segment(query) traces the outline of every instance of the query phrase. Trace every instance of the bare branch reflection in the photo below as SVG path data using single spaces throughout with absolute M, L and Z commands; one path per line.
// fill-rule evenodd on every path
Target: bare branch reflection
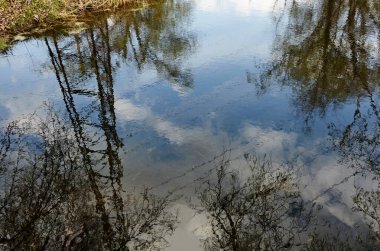
M 0 245 L 6 249 L 57 250 L 134 250 L 161 249 L 168 244 L 165 238 L 174 232 L 177 221 L 176 213 L 169 209 L 176 198 L 172 193 L 162 196 L 156 196 L 146 189 L 141 192 L 135 191 L 125 191 L 122 181 L 124 166 L 120 155 L 125 153 L 122 139 L 118 136 L 115 111 L 114 72 L 120 65 L 120 61 L 129 61 L 137 65 L 140 70 L 147 64 L 153 65 L 161 75 L 171 83 L 187 89 L 192 86 L 192 78 L 190 72 L 181 66 L 180 59 L 195 47 L 195 39 L 191 33 L 183 32 L 183 26 L 189 17 L 191 6 L 190 2 L 163 1 L 150 8 L 108 18 L 100 16 L 99 20 L 90 24 L 90 28 L 69 38 L 53 36 L 44 40 L 50 61 L 43 65 L 43 69 L 53 70 L 62 95 L 64 112 L 56 108 L 54 104 L 50 104 L 27 119 L 10 124 L 8 128 L 2 131 L 0 177 L 2 181 L 0 201 Z M 157 26 L 157 19 L 161 25 Z
M 200 201 L 200 211 L 205 213 L 210 220 L 212 235 L 205 243 L 208 250 L 249 250 L 287 250 L 296 245 L 300 245 L 300 237 L 307 228 L 312 218 L 312 207 L 307 208 L 300 195 L 293 171 L 287 168 L 273 166 L 269 158 L 265 157 L 261 159 L 253 155 L 245 155 L 248 169 L 240 172 L 231 168 L 229 159 L 224 156 L 213 173 L 205 181 L 198 194 Z
M 103 164 L 97 166 L 94 162 L 93 153 L 89 153 L 84 150 L 69 119 L 65 119 L 49 105 L 45 117 L 35 115 L 24 122 L 14 122 L 2 133 L 1 174 L 0 220 L 1 227 L 0 242 L 6 249 L 57 250 L 81 250 L 85 249 L 100 250 L 143 250 L 150 247 L 165 245 L 165 237 L 174 231 L 177 220 L 176 215 L 167 210 L 174 198 L 170 194 L 163 197 L 157 197 L 146 190 L 141 193 L 126 192 L 120 187 L 116 190 L 114 184 L 120 183 L 119 177 L 104 176 L 101 170 L 110 166 Z

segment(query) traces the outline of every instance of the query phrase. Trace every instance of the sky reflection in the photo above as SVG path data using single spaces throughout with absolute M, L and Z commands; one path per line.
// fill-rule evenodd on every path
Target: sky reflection
M 361 44 L 353 43 L 351 37 L 361 30 L 353 25 L 347 32 L 337 20 L 328 20 L 338 28 L 327 30 L 332 25 L 314 26 L 320 12 L 310 14 L 311 6 L 299 0 L 293 11 L 286 9 L 281 1 L 237 0 L 218 1 L 198 0 L 193 2 L 181 1 L 164 6 L 158 5 L 149 9 L 99 19 L 89 23 L 89 29 L 28 39 L 14 45 L 9 54 L 0 56 L 0 116 L 2 125 L 35 112 L 47 102 L 70 117 L 75 125 L 83 128 L 97 139 L 94 148 L 105 148 L 108 142 L 102 140 L 119 134 L 122 145 L 118 151 L 124 171 L 122 181 L 129 187 L 152 187 L 161 193 L 186 184 L 183 190 L 186 195 L 192 195 L 194 181 L 205 175 L 210 167 L 204 164 L 228 149 L 234 168 L 243 170 L 245 154 L 269 155 L 275 167 L 294 166 L 300 169 L 298 180 L 303 198 L 323 205 L 323 213 L 351 231 L 356 224 L 364 224 L 363 216 L 352 212 L 353 200 L 358 184 L 374 190 L 376 183 L 366 180 L 377 176 L 376 167 L 361 177 L 356 177 L 357 167 L 368 168 L 368 163 L 379 163 L 379 119 L 378 56 L 376 39 L 372 36 Z M 195 250 L 194 239 L 204 236 L 204 218 L 188 217 L 193 212 L 181 202 L 185 220 L 173 237 L 171 250 L 175 250 L 184 240 L 192 244 L 189 250 Z M 332 39 L 336 34 L 341 36 L 342 45 Z M 316 28 L 318 36 L 310 33 L 306 27 Z M 322 2 L 321 17 L 327 16 Z

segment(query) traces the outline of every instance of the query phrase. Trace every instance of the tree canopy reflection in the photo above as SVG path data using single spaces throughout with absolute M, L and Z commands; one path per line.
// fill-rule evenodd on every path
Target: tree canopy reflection
M 334 148 L 341 157 L 340 162 L 346 166 L 352 167 L 355 171 L 355 176 L 364 177 L 364 182 L 356 184 L 356 193 L 353 199 L 353 210 L 361 213 L 372 230 L 371 236 L 374 240 L 378 240 L 379 214 L 378 188 L 369 188 L 363 184 L 371 182 L 375 187 L 379 178 L 380 143 L 379 78 L 379 34 L 380 6 L 378 1 L 368 0 L 364 1 L 346 0 L 338 1 L 325 0 L 313 2 L 287 1 L 288 7 L 282 14 L 279 25 L 285 25 L 285 29 L 279 34 L 274 47 L 275 61 L 264 75 L 261 83 L 264 87 L 270 83 L 270 79 L 280 80 L 283 85 L 291 86 L 294 93 L 295 104 L 306 117 L 306 121 L 315 114 L 322 116 L 332 107 L 338 107 L 342 104 L 352 104 L 353 108 L 352 120 L 346 124 L 334 122 L 329 124 L 329 132 Z M 367 250 L 375 248 L 364 241 L 362 244 Z
M 78 85 L 83 89 L 86 83 L 97 77 L 93 69 L 94 60 L 99 61 L 110 72 L 116 71 L 122 64 L 132 64 L 139 70 L 143 70 L 143 66 L 154 67 L 160 75 L 170 83 L 183 88 L 188 88 L 192 86 L 192 76 L 190 70 L 182 67 L 182 60 L 196 48 L 196 36 L 189 31 L 187 26 L 191 21 L 190 17 L 192 6 L 190 2 L 181 2 L 169 0 L 157 3 L 148 8 L 126 13 L 120 13 L 110 16 L 99 16 L 87 24 L 89 28 L 81 32 L 66 36 L 52 36 L 59 50 L 65 68 L 68 81 L 73 85 Z M 45 67 L 51 68 L 48 62 Z
M 53 70 L 62 95 L 64 111 L 58 110 L 51 104 L 46 105 L 43 111 L 22 121 L 12 123 L 1 132 L 0 173 L 1 182 L 0 211 L 0 244 L 3 248 L 13 250 L 25 249 L 31 250 L 133 250 L 160 249 L 166 245 L 166 237 L 174 231 L 177 221 L 176 214 L 168 210 L 174 198 L 171 193 L 160 197 L 150 193 L 147 189 L 139 193 L 125 190 L 122 181 L 124 166 L 121 156 L 125 151 L 122 140 L 118 135 L 115 112 L 114 75 L 121 63 L 131 62 L 140 70 L 147 64 L 154 66 L 161 75 L 171 83 L 186 88 L 192 87 L 192 78 L 189 71 L 183 69 L 180 61 L 195 47 L 195 37 L 182 28 L 188 20 L 191 9 L 190 2 L 162 1 L 149 8 L 121 15 L 116 15 L 111 18 L 101 17 L 86 30 L 70 36 L 61 37 L 54 34 L 44 40 L 50 60 L 44 64 L 44 69 Z
M 265 74 L 265 79 L 275 77 L 276 81 L 280 80 L 285 85 L 290 85 L 295 91 L 295 101 L 304 113 L 309 114 L 317 112 L 323 115 L 331 105 L 338 105 L 355 98 L 360 102 L 367 97 L 371 97 L 375 89 L 379 87 L 379 63 L 378 36 L 379 32 L 380 8 L 378 1 L 368 0 L 363 1 L 349 0 L 336 1 L 330 0 L 322 1 L 286 1 L 287 6 L 283 11 L 280 18 L 280 25 L 279 33 L 274 46 L 274 54 L 275 60 L 273 64 Z M 262 85 L 266 85 L 270 81 L 263 81 Z
M 155 67 L 160 74 L 172 83 L 187 88 L 192 86 L 191 72 L 181 66 L 181 59 L 194 49 L 196 41 L 194 36 L 180 26 L 187 25 L 191 4 L 168 1 L 155 5 L 151 8 L 97 21 L 88 29 L 72 36 L 63 37 L 55 36 L 44 39 L 49 58 L 44 68 L 54 71 L 64 104 L 63 111 L 58 111 L 48 104 L 44 115 L 34 115 L 26 120 L 12 123 L 1 132 L 0 147 L 0 245 L 7 249 L 56 250 L 143 250 L 165 247 L 165 237 L 173 232 L 178 219 L 168 208 L 173 199 L 170 193 L 162 198 L 145 191 L 138 194 L 126 191 L 122 184 L 123 162 L 121 156 L 124 152 L 123 141 L 118 134 L 115 110 L 114 77 L 121 63 L 132 63 L 141 70 L 148 65 Z M 291 84 L 299 100 L 298 104 L 306 114 L 317 110 L 323 114 L 330 105 L 355 100 L 356 108 L 352 123 L 346 125 L 330 124 L 334 145 L 344 159 L 354 163 L 353 167 L 369 171 L 378 178 L 379 156 L 379 108 L 375 90 L 378 86 L 378 53 L 373 43 L 376 39 L 378 19 L 374 11 L 380 7 L 375 1 L 323 1 L 308 6 L 292 1 L 287 32 L 278 42 L 281 54 L 268 76 L 284 77 L 284 84 Z M 365 234 L 360 240 L 340 238 L 309 229 L 315 227 L 313 202 L 304 201 L 291 171 L 273 166 L 269 160 L 261 162 L 253 156 L 245 155 L 249 171 L 243 179 L 236 170 L 230 169 L 228 160 L 223 160 L 209 177 L 205 177 L 198 193 L 200 202 L 198 209 L 209 217 L 212 234 L 207 243 L 209 250 L 334 250 L 369 250 L 378 248 L 379 210 L 378 189 L 369 190 L 359 187 L 354 198 L 354 208 L 362 213 L 369 221 L 370 241 Z

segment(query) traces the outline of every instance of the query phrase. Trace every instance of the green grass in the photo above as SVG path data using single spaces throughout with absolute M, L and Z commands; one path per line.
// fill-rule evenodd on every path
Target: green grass
M 52 1 L 52 3 L 48 4 L 44 1 L 32 1 L 30 5 L 27 5 L 22 14 L 17 16 L 14 22 L 10 28 L 14 30 L 23 30 L 23 27 L 27 28 L 38 25 L 40 23 L 48 23 L 52 22 L 57 19 L 60 15 L 58 3 L 57 1 Z
M 8 44 L 6 40 L 0 37 L 0 51 L 1 51 L 7 48 L 8 46 Z

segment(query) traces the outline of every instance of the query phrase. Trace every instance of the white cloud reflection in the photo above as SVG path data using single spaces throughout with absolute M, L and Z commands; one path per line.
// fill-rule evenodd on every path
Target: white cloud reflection
M 270 155 L 274 165 L 279 165 L 288 158 L 299 155 L 302 156 L 297 164 L 306 168 L 301 179 L 301 186 L 305 186 L 302 192 L 305 199 L 310 200 L 315 198 L 322 194 L 317 201 L 325 205 L 325 209 L 330 215 L 335 217 L 348 226 L 352 226 L 360 220 L 358 217 L 353 217 L 351 210 L 354 191 L 352 180 L 343 183 L 339 184 L 343 179 L 351 175 L 353 171 L 344 167 L 337 163 L 338 158 L 335 154 L 319 156 L 310 163 L 302 163 L 304 159 L 314 158 L 318 151 L 316 148 L 318 144 L 310 143 L 309 146 L 299 146 L 297 142 L 297 134 L 269 128 L 263 128 L 246 122 L 242 126 L 237 136 L 230 141 L 228 147 L 232 148 L 231 158 L 235 158 L 242 155 L 242 153 L 254 151 L 259 155 L 266 154 Z M 215 148 L 225 142 L 226 133 L 220 132 L 216 136 L 213 132 L 207 121 L 204 127 L 181 127 L 172 122 L 159 117 L 152 112 L 149 107 L 141 107 L 134 105 L 131 101 L 123 100 L 116 101 L 116 109 L 119 120 L 124 118 L 125 121 L 136 120 L 142 120 L 155 130 L 161 137 L 165 138 L 178 147 L 186 145 L 192 145 L 192 149 L 202 149 L 203 154 L 211 159 L 215 153 Z M 238 167 L 243 164 L 242 158 L 237 158 L 233 163 Z M 339 185 L 328 193 L 324 194 L 327 188 L 334 187 L 335 183 Z M 189 156 L 196 153 L 188 152 Z
M 239 14 L 244 16 L 248 16 L 255 12 L 271 12 L 276 5 L 276 0 L 231 0 L 195 0 L 196 3 L 199 9 L 210 12 L 233 11 Z

